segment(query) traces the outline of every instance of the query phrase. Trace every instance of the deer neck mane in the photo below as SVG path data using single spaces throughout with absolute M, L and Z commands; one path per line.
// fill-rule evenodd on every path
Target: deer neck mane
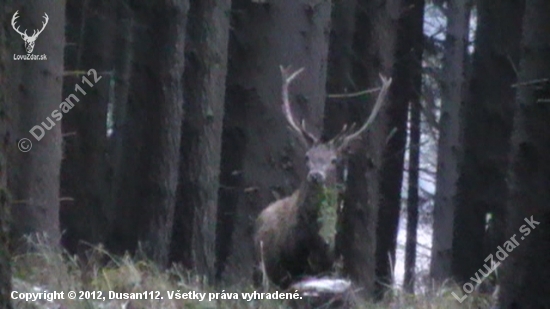
M 330 250 L 334 250 L 335 238 L 337 230 L 338 195 L 342 192 L 340 187 L 326 188 L 322 185 L 311 184 L 305 181 L 301 186 L 298 192 L 297 201 L 299 226 L 306 226 L 312 231 L 320 235 L 329 246 Z
M 319 215 L 320 206 L 323 200 L 323 196 L 324 188 L 322 185 L 314 184 L 307 181 L 304 181 L 301 185 L 298 192 L 297 200 L 297 204 L 299 220 L 305 223 L 309 226 L 313 226 L 317 227 L 317 223 Z

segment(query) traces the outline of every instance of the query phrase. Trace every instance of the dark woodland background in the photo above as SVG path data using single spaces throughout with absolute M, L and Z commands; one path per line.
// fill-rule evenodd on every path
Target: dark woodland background
M 61 246 L 72 254 L 83 255 L 92 245 L 103 244 L 113 254 L 138 251 L 164 268 L 176 262 L 218 284 L 248 284 L 253 272 L 253 222 L 261 210 L 271 202 L 292 193 L 304 177 L 304 150 L 290 131 L 281 110 L 281 86 L 280 65 L 306 68 L 290 89 L 295 113 L 308 122 L 309 129 L 330 138 L 346 124 L 365 122 L 377 94 L 363 91 L 380 86 L 379 73 L 393 78 L 387 103 L 351 158 L 339 240 L 344 260 L 343 276 L 350 278 L 366 297 L 380 297 L 391 284 L 400 216 L 407 215 L 407 232 L 404 289 L 414 292 L 418 219 L 427 216 L 434 226 L 429 278 L 441 283 L 449 278 L 460 284 L 468 281 L 484 263 L 484 259 L 512 236 L 530 216 L 540 223 L 498 268 L 499 308 L 550 308 L 550 29 L 550 0 L 209 0 L 93 0 L 41 1 L 3 0 L 0 10 L 0 132 L 2 137 L 0 177 L 0 308 L 9 308 L 10 256 L 29 250 L 20 237 L 46 233 L 52 246 Z M 40 29 L 46 12 L 50 20 L 36 41 L 34 55 L 47 54 L 47 61 L 16 61 L 13 54 L 26 54 L 23 42 L 10 23 L 16 10 L 21 15 L 16 24 L 26 30 Z M 43 122 L 72 93 L 80 100 L 37 142 L 28 131 Z M 435 194 L 419 189 L 423 177 L 434 180 Z M 16 147 L 23 137 L 32 140 L 32 149 L 24 154 Z M 84 79 L 93 68 L 101 79 L 90 88 Z M 430 155 L 438 159 L 431 167 L 423 164 Z M 85 96 L 74 88 L 78 84 L 87 92 Z M 432 148 L 426 140 L 437 141 Z

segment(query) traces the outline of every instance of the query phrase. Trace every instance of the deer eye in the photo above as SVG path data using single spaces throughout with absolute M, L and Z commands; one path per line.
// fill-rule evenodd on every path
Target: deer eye
M 305 162 L 308 162 L 309 161 L 309 157 L 307 154 L 305 157 Z
M 336 165 L 338 161 L 339 160 L 335 157 L 331 159 L 331 164 Z

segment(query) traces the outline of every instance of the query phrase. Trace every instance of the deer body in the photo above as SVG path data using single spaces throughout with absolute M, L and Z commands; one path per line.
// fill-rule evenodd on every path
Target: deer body
M 254 241 L 256 250 L 256 255 L 260 262 L 260 267 L 263 273 L 274 283 L 284 289 L 301 277 L 309 275 L 317 275 L 331 270 L 334 259 L 334 253 L 329 243 L 320 233 L 323 222 L 319 217 L 326 190 L 339 188 L 344 183 L 347 158 L 344 151 L 348 144 L 368 128 L 380 108 L 391 81 L 383 78 L 383 86 L 369 118 L 361 128 L 351 134 L 353 126 L 349 129 L 345 126 L 340 134 L 328 142 L 322 142 L 306 130 L 304 123 L 299 126 L 292 115 L 288 93 L 288 86 L 295 77 L 301 73 L 303 69 L 290 73 L 286 68 L 281 68 L 283 79 L 282 95 L 283 99 L 283 112 L 290 126 L 298 135 L 304 146 L 308 149 L 306 153 L 307 176 L 298 189 L 292 195 L 272 203 L 262 211 L 256 221 Z M 335 209 L 338 205 L 329 205 Z
M 319 233 L 320 226 L 317 220 L 319 211 L 318 207 L 322 194 L 322 186 L 305 182 L 301 187 L 290 196 L 272 203 L 259 216 L 256 223 L 256 235 L 255 240 L 256 248 L 264 248 L 263 252 L 258 252 L 263 258 L 264 268 L 268 278 L 280 287 L 285 288 L 297 278 L 301 276 L 318 274 L 324 272 L 329 271 L 332 265 L 332 258 L 327 245 Z

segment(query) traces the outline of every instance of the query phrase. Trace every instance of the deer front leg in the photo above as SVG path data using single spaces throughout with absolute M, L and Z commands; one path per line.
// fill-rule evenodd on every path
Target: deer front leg
M 331 271 L 334 261 L 334 253 L 330 251 L 329 245 L 325 242 L 321 236 L 317 235 L 314 241 L 311 241 L 309 248 L 309 254 L 308 259 L 309 269 L 308 273 L 312 275 L 316 275 L 327 272 Z

